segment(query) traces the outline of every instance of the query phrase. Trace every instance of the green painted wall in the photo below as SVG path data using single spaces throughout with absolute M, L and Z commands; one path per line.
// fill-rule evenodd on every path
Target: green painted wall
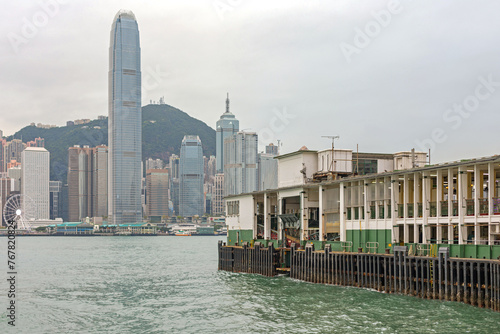
M 386 248 L 390 248 L 392 232 L 390 229 L 385 230 L 377 230 L 370 229 L 366 230 L 346 230 L 346 241 L 352 241 L 352 251 L 357 252 L 358 248 L 363 248 L 363 252 L 368 252 L 366 246 L 368 242 L 378 242 L 379 244 L 376 250 L 377 253 L 384 253 Z
M 228 230 L 227 241 L 227 245 L 232 246 L 234 246 L 237 242 L 240 246 L 244 242 L 251 242 L 253 239 L 253 231 L 251 230 Z M 237 237 L 239 231 L 239 240 L 237 240 Z

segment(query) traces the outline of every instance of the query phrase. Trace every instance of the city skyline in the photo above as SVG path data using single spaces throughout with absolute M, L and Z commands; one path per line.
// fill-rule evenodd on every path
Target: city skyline
M 106 79 L 102 74 L 105 55 L 101 50 L 107 42 L 100 32 L 108 28 L 110 15 L 123 5 L 139 13 L 147 47 L 144 56 L 143 71 L 147 77 L 148 86 L 142 100 L 143 105 L 166 94 L 165 101 L 212 126 L 221 114 L 220 101 L 227 91 L 231 92 L 233 105 L 239 120 L 261 135 L 262 146 L 281 138 L 283 154 L 305 145 L 312 149 L 327 148 L 329 143 L 321 135 L 341 135 L 338 147 L 354 149 L 358 143 L 361 151 L 390 152 L 433 146 L 434 163 L 496 153 L 494 144 L 483 144 L 469 138 L 486 134 L 485 141 L 493 143 L 495 138 L 493 126 L 500 97 L 497 84 L 500 73 L 496 60 L 500 52 L 494 32 L 499 23 L 492 17 L 500 5 L 494 2 L 483 3 L 481 7 L 467 2 L 432 4 L 425 2 L 401 4 L 394 10 L 384 1 L 375 1 L 360 6 L 352 2 L 321 3 L 290 1 L 286 9 L 259 1 L 237 5 L 220 15 L 211 2 L 200 6 L 177 4 L 138 6 L 133 0 L 124 4 L 112 1 L 94 6 L 82 2 L 60 5 L 54 16 L 27 39 L 22 34 L 24 19 L 31 23 L 34 15 L 45 10 L 34 0 L 21 7 L 3 3 L 3 10 L 11 14 L 2 27 L 5 36 L 19 36 L 27 40 L 15 49 L 9 37 L 3 41 L 6 57 L 1 84 L 7 97 L 6 108 L 15 112 L 4 114 L 0 120 L 5 134 L 9 135 L 32 121 L 62 125 L 60 115 L 63 110 L 68 119 L 94 118 L 106 111 Z M 87 17 L 94 17 L 93 25 L 87 27 L 80 21 Z M 71 80 L 63 74 L 75 72 L 81 82 Z M 314 120 L 324 120 L 314 123 L 314 132 L 304 125 Z M 486 99 L 475 99 L 476 86 L 483 95 Z M 83 41 L 84 30 L 90 30 L 89 36 L 96 36 Z M 414 29 L 414 21 L 426 23 L 419 29 Z M 252 29 L 245 28 L 257 20 L 259 26 Z M 202 82 L 209 78 L 212 84 L 208 87 Z M 376 29 L 367 35 L 366 28 Z M 493 122 L 482 122 L 492 116 Z M 33 61 L 31 53 L 39 56 Z M 19 84 L 28 85 L 21 90 Z

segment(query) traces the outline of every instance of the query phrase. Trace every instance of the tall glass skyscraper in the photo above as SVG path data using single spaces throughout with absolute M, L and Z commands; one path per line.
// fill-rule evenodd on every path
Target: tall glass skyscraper
M 202 143 L 198 136 L 185 136 L 182 141 L 180 153 L 180 164 L 179 168 L 180 180 L 179 214 L 184 217 L 191 217 L 195 215 L 203 215 L 204 201 L 204 193 L 203 189 L 204 175 L 204 164 L 202 147 Z
M 233 135 L 239 131 L 239 121 L 235 117 L 230 111 L 229 105 L 230 103 L 228 95 L 227 94 L 226 105 L 226 110 L 224 114 L 220 116 L 220 119 L 216 123 L 216 163 L 217 173 L 224 173 L 224 140 L 229 137 Z
M 109 103 L 108 136 L 109 147 L 108 162 L 109 181 L 108 194 L 108 209 L 109 215 L 108 220 L 115 224 L 142 222 L 141 189 L 141 155 L 142 135 L 141 124 L 142 120 L 141 109 L 141 79 L 139 34 L 138 25 L 134 14 L 130 11 L 120 10 L 116 15 L 112 24 L 109 55 Z

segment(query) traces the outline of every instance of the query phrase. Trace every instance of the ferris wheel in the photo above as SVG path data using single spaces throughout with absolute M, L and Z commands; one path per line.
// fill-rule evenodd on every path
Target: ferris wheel
M 19 230 L 24 230 L 31 231 L 31 226 L 30 221 L 34 220 L 35 216 L 35 212 L 36 208 L 34 200 L 28 196 L 20 194 L 16 194 L 9 198 L 4 206 L 3 211 L 3 217 L 6 222 L 10 222 L 12 221 L 16 222 L 17 228 Z

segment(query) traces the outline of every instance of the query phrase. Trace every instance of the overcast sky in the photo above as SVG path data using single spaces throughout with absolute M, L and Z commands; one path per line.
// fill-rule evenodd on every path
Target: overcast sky
M 148 1 L 74 1 L 44 8 L 41 4 L 58 2 L 44 1 L 1 1 L 0 90 L 2 103 L 0 128 L 7 136 L 32 122 L 61 125 L 70 120 L 107 115 L 109 35 L 113 17 L 120 8 L 129 9 L 135 13 L 139 25 L 142 53 L 143 105 L 164 95 L 165 102 L 214 127 L 225 107 L 226 91 L 230 94 L 231 110 L 240 121 L 240 128 L 259 133 L 263 144 L 280 139 L 283 144 L 281 153 L 293 151 L 304 145 L 311 149 L 327 149 L 332 143 L 322 135 L 340 135 L 335 147 L 371 152 L 394 152 L 412 149 L 425 150 L 432 146 L 432 163 L 499 154 L 500 96 L 500 1 L 418 1 L 400 3 L 391 1 L 252 0 Z

